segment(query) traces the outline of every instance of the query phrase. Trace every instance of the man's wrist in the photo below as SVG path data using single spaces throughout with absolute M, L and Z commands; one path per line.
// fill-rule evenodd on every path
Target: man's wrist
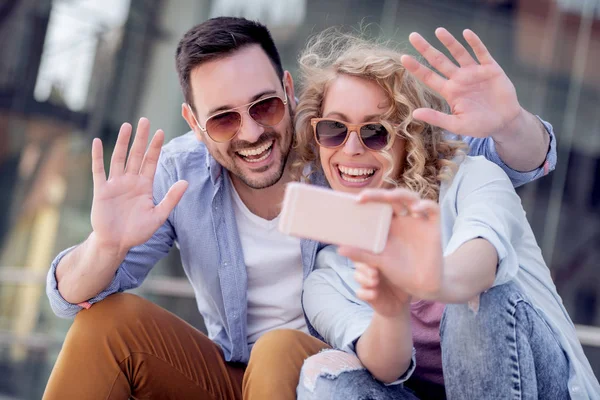
M 501 130 L 492 135 L 492 138 L 496 144 L 501 146 L 506 143 L 516 140 L 522 133 L 527 131 L 527 127 L 530 123 L 530 117 L 536 118 L 525 110 L 521 106 L 518 113 L 512 121 L 508 124 Z
M 101 240 L 93 230 L 92 232 L 88 237 L 86 241 L 86 245 L 91 253 L 96 254 L 106 259 L 123 260 L 127 254 L 128 250 L 122 249 L 117 245 Z
M 521 171 L 530 171 L 543 165 L 550 150 L 551 140 L 551 136 L 543 122 L 536 116 L 522 108 L 519 114 L 502 132 L 492 135 L 496 151 L 504 163 L 514 170 Z M 521 151 L 517 149 L 529 149 L 528 156 L 530 161 L 524 164 L 523 161 L 515 161 L 514 157 L 515 151 Z M 531 161 L 535 161 L 535 164 L 530 165 Z M 543 149 L 543 153 L 539 150 Z

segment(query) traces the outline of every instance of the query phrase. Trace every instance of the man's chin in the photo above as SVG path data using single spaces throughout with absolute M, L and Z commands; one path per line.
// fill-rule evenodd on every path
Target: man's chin
M 248 187 L 259 190 L 261 189 L 265 189 L 274 185 L 280 181 L 282 177 L 282 173 L 273 173 L 273 171 L 267 171 L 262 174 L 259 173 L 245 174 L 239 177 Z
M 283 153 L 279 147 L 273 146 L 273 152 L 263 165 L 255 165 L 242 159 L 236 155 L 237 159 L 235 162 L 235 171 L 234 175 L 248 187 L 254 189 L 265 189 L 278 183 L 282 178 L 287 160 L 287 153 Z
M 251 170 L 247 169 L 237 168 L 237 173 L 234 175 L 247 186 L 252 189 L 265 189 L 274 185 L 281 180 L 283 173 L 283 167 L 282 169 L 279 163 L 279 166 L 271 164 L 267 166 Z

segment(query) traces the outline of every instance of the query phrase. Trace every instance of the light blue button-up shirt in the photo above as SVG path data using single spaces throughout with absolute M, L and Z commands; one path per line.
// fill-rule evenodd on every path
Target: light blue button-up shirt
M 225 170 L 209 154 L 204 144 L 198 141 L 192 131 L 173 140 L 163 147 L 155 178 L 153 192 L 155 203 L 163 199 L 171 185 L 182 179 L 189 181 L 188 190 L 167 220 L 147 242 L 131 249 L 117 271 L 113 280 L 106 289 L 88 301 L 92 305 L 111 294 L 135 288 L 142 284 L 152 267 L 169 252 L 174 243 L 179 247 L 184 270 L 193 287 L 196 297 L 198 309 L 203 317 L 209 337 L 222 348 L 226 361 L 248 362 L 250 350 L 247 340 L 247 274 L 236 224 L 231 194 L 233 188 Z M 537 178 L 554 169 L 556 161 L 556 148 L 552 125 L 544 123 L 551 137 L 551 144 L 546 163 L 534 171 L 522 173 L 513 170 L 503 164 L 496 152 L 492 138 L 464 138 L 471 148 L 470 154 L 482 155 L 503 167 L 516 186 Z M 58 291 L 55 273 L 57 265 L 70 248 L 60 253 L 52 263 L 47 278 L 47 293 L 52 308 L 59 317 L 73 318 L 84 307 L 65 301 Z M 304 278 L 313 269 L 319 244 L 313 241 L 301 240 L 301 250 Z

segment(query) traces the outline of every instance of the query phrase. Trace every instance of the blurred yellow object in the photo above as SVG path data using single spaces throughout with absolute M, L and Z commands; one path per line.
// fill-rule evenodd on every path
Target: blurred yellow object
M 62 176 L 54 176 L 47 186 L 47 197 L 49 201 L 36 212 L 31 229 L 31 238 L 25 265 L 33 272 L 44 272 L 52 261 L 56 234 L 60 220 L 59 206 L 62 202 L 66 193 L 66 184 Z M 18 338 L 28 335 L 35 329 L 39 312 L 39 301 L 44 291 L 43 285 L 35 285 L 29 284 L 20 288 L 16 296 L 16 316 L 13 326 L 13 331 Z M 26 348 L 21 344 L 16 342 L 11 351 L 12 358 L 16 361 L 22 361 L 26 356 Z

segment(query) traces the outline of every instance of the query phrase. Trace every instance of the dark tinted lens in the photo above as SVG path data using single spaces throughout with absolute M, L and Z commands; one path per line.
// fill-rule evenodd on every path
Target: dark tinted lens
M 285 113 L 285 106 L 282 100 L 277 97 L 273 97 L 262 100 L 256 103 L 250 107 L 249 112 L 250 116 L 258 123 L 264 126 L 272 127 L 278 124 L 282 120 Z
M 343 143 L 346 137 L 347 133 L 347 128 L 345 124 L 336 121 L 326 120 L 322 120 L 317 123 L 315 130 L 318 144 L 325 147 L 337 147 Z
M 389 140 L 389 136 L 388 132 L 384 126 L 380 124 L 369 124 L 363 126 L 360 133 L 363 141 L 365 145 L 372 150 L 378 151 L 381 150 L 387 146 Z
M 241 124 L 241 115 L 237 112 L 232 111 L 216 115 L 208 119 L 206 123 L 206 128 L 207 132 L 212 139 L 218 142 L 222 142 L 230 140 L 237 132 Z

